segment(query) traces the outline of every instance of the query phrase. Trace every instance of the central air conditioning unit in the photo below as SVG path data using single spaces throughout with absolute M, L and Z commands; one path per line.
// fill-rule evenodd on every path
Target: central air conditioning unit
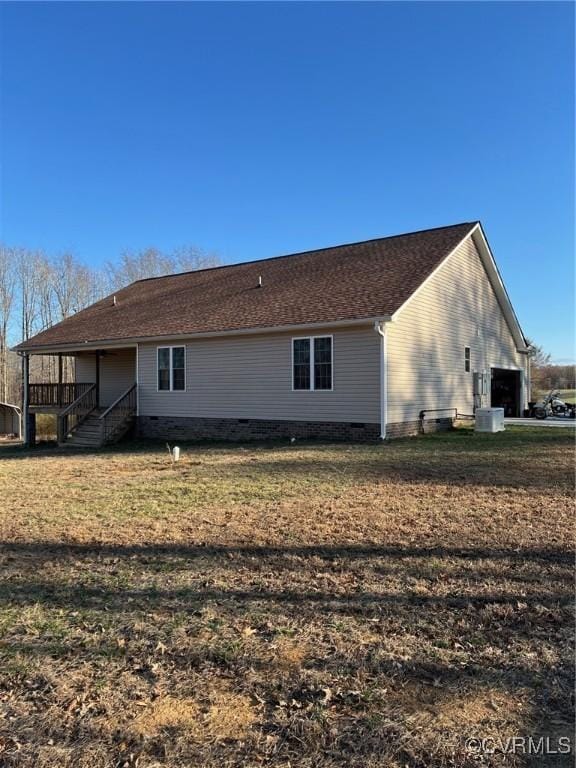
M 478 408 L 475 412 L 475 432 L 483 432 L 494 433 L 505 430 L 504 419 L 504 408 Z

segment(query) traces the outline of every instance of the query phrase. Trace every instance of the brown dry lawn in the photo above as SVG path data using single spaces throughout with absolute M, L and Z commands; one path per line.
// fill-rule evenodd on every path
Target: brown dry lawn
M 571 735 L 573 718 L 573 471 L 572 430 L 519 429 L 496 435 L 474 435 L 467 430 L 376 446 L 322 445 L 184 446 L 182 462 L 172 466 L 164 445 L 135 445 L 92 453 L 0 448 L 0 766 L 50 768 L 281 766 L 285 768 L 487 766 L 569 766 L 574 758 L 560 755 L 531 759 L 525 755 L 479 754 L 465 746 L 466 737 L 549 736 L 552 749 L 560 736 Z

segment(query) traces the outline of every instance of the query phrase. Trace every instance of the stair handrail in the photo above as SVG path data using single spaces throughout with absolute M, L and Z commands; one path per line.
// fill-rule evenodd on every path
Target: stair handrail
M 109 406 L 99 417 L 99 421 L 102 425 L 102 439 L 106 442 L 109 436 L 109 432 L 113 431 L 118 416 L 125 415 L 130 415 L 136 411 L 136 402 L 135 393 L 138 385 L 134 383 Z M 126 401 L 125 405 L 123 401 Z
M 101 419 L 105 418 L 111 411 L 115 409 L 118 404 L 126 397 L 131 394 L 132 390 L 135 390 L 137 385 L 134 383 L 109 406 L 99 417 Z
M 68 428 L 68 419 L 72 414 L 78 417 L 73 429 L 79 425 L 96 406 L 96 384 L 92 384 L 78 397 L 67 407 L 58 413 L 57 418 L 57 438 L 59 443 L 63 442 L 70 431 Z M 80 408 L 85 400 L 84 408 Z

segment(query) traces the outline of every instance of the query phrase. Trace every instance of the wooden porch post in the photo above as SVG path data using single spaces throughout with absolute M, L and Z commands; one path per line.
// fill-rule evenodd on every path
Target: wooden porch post
M 35 443 L 35 414 L 30 414 L 29 405 L 29 354 L 25 352 L 22 356 L 22 383 L 23 389 L 22 398 L 23 408 L 22 406 L 23 428 L 23 439 L 25 447 L 32 447 Z
M 95 376 L 96 392 L 95 390 L 96 405 L 97 409 L 99 407 L 100 397 L 100 352 L 98 349 L 95 354 Z
M 63 366 L 62 355 L 58 355 L 58 405 L 61 409 L 62 406 L 63 394 L 62 390 L 63 390 L 62 384 L 63 382 Z

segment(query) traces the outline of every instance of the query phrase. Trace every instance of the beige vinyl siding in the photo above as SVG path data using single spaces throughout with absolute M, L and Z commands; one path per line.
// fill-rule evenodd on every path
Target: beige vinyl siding
M 95 369 L 95 358 L 94 353 L 90 352 L 78 354 L 75 358 L 75 380 L 79 383 L 94 383 L 96 378 Z
M 416 420 L 421 409 L 457 407 L 461 413 L 473 413 L 473 371 L 489 371 L 491 367 L 516 368 L 524 370 L 526 356 L 517 352 L 514 341 L 473 240 L 469 237 L 398 314 L 397 320 L 388 325 L 388 423 Z M 471 350 L 471 372 L 466 374 L 464 366 L 464 350 L 467 345 Z
M 105 407 L 111 404 L 136 381 L 136 349 L 132 348 L 108 350 L 102 354 L 100 360 L 100 406 Z M 76 380 L 80 383 L 95 382 L 96 376 L 95 353 L 87 352 L 76 356 Z
M 304 333 L 286 333 L 189 340 L 186 344 L 186 392 L 157 392 L 156 344 L 140 344 L 138 352 L 139 368 L 139 411 L 140 415 L 268 419 L 375 423 L 379 421 L 379 373 L 378 336 L 371 327 L 314 331 L 314 336 L 333 335 L 333 391 L 292 391 L 292 338 L 308 335 Z M 174 346 L 181 346 L 183 342 L 173 342 Z

